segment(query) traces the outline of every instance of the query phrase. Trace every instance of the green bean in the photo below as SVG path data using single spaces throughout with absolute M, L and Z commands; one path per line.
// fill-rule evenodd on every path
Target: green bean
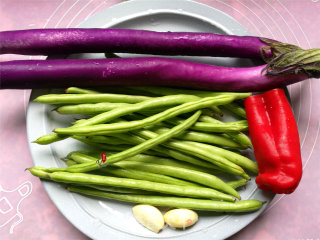
M 144 89 L 141 90 L 134 87 L 126 87 L 121 89 L 123 90 L 124 88 L 126 92 L 129 90 L 130 93 L 133 94 L 137 94 L 150 95 L 150 94 L 153 96 L 165 95 L 165 96 L 181 94 L 188 95 L 195 95 L 190 93 L 193 93 L 191 92 L 185 91 L 184 93 L 183 89 L 180 93 L 178 90 L 175 94 L 174 92 L 176 91 L 170 91 L 173 89 L 169 89 L 169 91 L 168 93 L 164 93 L 164 92 L 160 94 L 156 91 L 154 93 L 149 91 L 144 91 Z M 219 108 L 218 106 L 210 106 L 212 107 L 208 107 L 214 112 L 220 116 L 222 116 L 223 113 L 222 112 Z M 209 95 L 205 97 L 210 97 L 219 95 L 221 94 L 212 94 L 214 95 Z M 205 96 L 201 96 L 199 97 L 203 97 Z M 197 93 L 197 91 L 194 92 Z M 222 94 L 224 94 L 223 92 Z
M 232 148 L 240 149 L 244 147 L 231 139 L 227 137 L 217 134 L 210 133 L 210 134 L 202 132 L 191 131 L 187 131 L 182 134 L 176 137 L 177 139 L 191 141 L 206 143 L 208 143 L 218 145 L 225 147 Z M 168 130 L 167 129 L 167 128 L 160 127 L 162 128 L 158 128 L 154 131 L 157 133 L 162 133 Z
M 199 110 L 181 124 L 174 127 L 166 133 L 159 135 L 155 138 L 146 141 L 142 143 L 124 151 L 110 156 L 107 163 L 110 164 L 138 154 L 150 149 L 166 141 L 175 136 L 180 134 L 182 132 L 187 129 L 195 123 L 199 117 L 202 112 Z M 54 168 L 50 170 L 54 171 L 67 171 L 84 172 L 94 170 L 98 168 L 98 164 L 93 163 L 93 164 L 89 163 L 83 165 L 81 164 L 64 169 Z M 72 168 L 75 167 L 75 169 Z
M 245 135 L 244 133 L 238 132 L 232 133 L 234 132 L 228 132 L 224 133 L 228 136 L 229 136 L 237 142 L 245 147 L 253 146 L 252 145 L 250 138 Z M 202 115 L 199 119 L 199 121 L 201 121 L 209 123 L 222 123 L 222 122 L 218 120 L 208 116 L 204 116 Z
M 245 148 L 252 147 L 252 143 L 249 137 L 245 134 L 241 132 L 226 132 L 225 134 L 230 137 L 235 141 L 244 146 Z
M 143 152 L 145 154 L 146 154 L 157 157 L 168 157 L 169 155 L 164 152 L 158 151 L 154 149 L 157 149 L 158 146 L 156 146 L 154 147 L 153 148 Z
M 95 185 L 89 184 L 91 185 L 85 185 L 85 187 L 96 189 L 105 192 L 117 193 L 130 194 L 154 194 L 154 192 L 151 192 L 143 190 L 136 189 L 124 188 L 119 187 L 105 186 Z M 75 187 L 77 187 L 76 184 Z
M 185 103 L 149 117 L 142 120 L 133 121 L 129 122 L 125 122 L 106 124 L 100 124 L 89 126 L 81 126 L 65 128 L 57 128 L 53 131 L 59 134 L 76 135 L 100 135 L 117 133 L 122 132 L 131 131 L 136 129 L 141 128 L 155 124 L 184 113 L 190 112 L 210 106 L 216 104 L 225 104 L 232 101 L 234 97 L 225 96 L 220 97 L 205 98 L 198 101 L 191 102 Z
M 153 182 L 165 183 L 169 184 L 187 186 L 198 186 L 200 185 L 196 184 L 175 178 L 166 176 L 163 174 L 158 174 L 154 172 L 147 172 L 142 170 L 142 171 L 138 169 L 132 170 L 134 169 L 123 169 L 116 165 L 115 165 L 104 168 L 101 168 L 96 171 L 99 172 L 106 174 L 110 174 L 118 177 L 122 177 L 136 179 L 145 180 Z M 79 154 L 72 154 L 71 157 L 75 162 L 80 163 L 92 162 L 92 161 L 96 162 L 99 159 L 82 154 L 77 153 Z
M 123 103 L 115 103 L 103 102 L 101 103 L 85 104 L 69 105 L 65 105 L 57 108 L 56 111 L 61 114 L 85 114 L 89 115 L 94 114 L 98 114 L 104 112 L 109 111 L 116 108 L 129 106 L 131 104 Z
M 41 170 L 37 169 L 34 171 L 36 167 L 27 169 L 35 176 L 41 177 L 43 176 L 47 179 L 58 182 L 70 183 L 83 184 L 90 184 L 106 186 L 111 186 L 138 189 L 176 195 L 183 196 L 215 199 L 219 199 L 229 201 L 234 201 L 233 197 L 210 188 L 189 186 L 172 185 L 170 184 L 158 183 L 142 180 L 121 178 L 88 174 L 81 173 L 59 172 L 55 172 L 51 173 Z M 43 173 L 38 173 L 42 171 Z
M 241 167 L 235 164 L 229 160 L 222 156 L 212 154 L 205 149 L 201 147 L 199 148 L 192 145 L 184 141 L 171 140 L 162 144 L 164 145 L 164 146 L 185 152 L 201 158 L 202 159 L 210 162 L 216 165 L 222 169 L 232 174 L 238 175 L 243 177 L 247 179 L 251 179 L 250 178 L 244 171 Z M 153 132 L 146 130 L 141 130 L 136 133 L 139 135 L 151 139 L 157 136 L 157 134 Z
M 95 143 L 104 143 L 108 144 L 113 145 L 125 144 L 125 142 L 120 140 L 118 140 L 120 139 L 112 136 L 86 136 L 87 140 Z
M 258 168 L 257 164 L 253 161 L 241 155 L 231 151 L 229 151 L 225 149 L 210 145 L 206 144 L 188 141 L 184 141 L 185 144 L 188 144 L 193 146 L 197 148 L 202 148 L 206 150 L 210 153 L 216 155 L 220 155 L 224 157 L 230 161 L 238 165 L 255 173 L 258 173 Z
M 183 152 L 183 150 L 179 150 L 169 149 L 165 147 L 161 146 L 158 146 L 153 149 L 156 151 L 162 153 L 166 153 L 167 155 L 168 156 L 180 161 L 181 161 L 196 165 L 200 167 L 204 167 L 211 171 L 215 173 L 223 171 L 224 170 L 215 165 L 209 162 L 203 160 L 197 157 L 189 155 Z
M 138 86 L 136 87 L 128 87 L 126 88 L 133 89 L 134 89 L 158 95 L 169 95 L 184 94 L 193 95 L 201 97 L 210 97 L 222 95 L 233 95 L 237 98 L 235 99 L 240 99 L 248 97 L 252 95 L 251 93 L 246 93 L 226 92 L 218 92 L 204 91 L 198 90 L 180 89 L 176 88 L 158 87 L 159 86 L 155 87 L 148 86 L 146 87 L 142 86 Z
M 107 139 L 111 137 L 112 138 L 116 139 L 116 142 L 118 142 L 118 144 L 131 144 L 133 145 L 138 144 L 144 141 L 145 140 L 138 136 L 134 136 L 129 133 L 120 133 L 109 136 L 88 136 L 87 138 L 97 142 L 104 143 L 104 137 L 108 138 Z
M 186 186 L 200 186 L 197 184 L 195 184 L 191 182 L 186 181 L 172 177 L 162 174 L 159 171 L 159 174 L 152 172 L 142 171 L 138 169 L 122 169 L 124 168 L 109 166 L 111 167 L 101 168 L 99 171 L 102 173 L 110 174 L 119 177 L 130 178 L 135 179 L 146 180 L 152 182 L 164 183 L 168 184 Z
M 252 199 L 233 202 L 215 201 L 203 199 L 199 199 L 178 197 L 163 196 L 137 195 L 132 194 L 128 195 L 124 194 L 116 194 L 93 190 L 83 187 L 68 187 L 67 189 L 72 192 L 74 192 L 86 195 L 119 200 L 127 202 L 131 202 L 145 204 L 149 204 L 155 206 L 161 206 L 190 209 L 220 212 L 246 212 L 259 210 L 263 206 L 264 202 L 257 200 Z
M 78 164 L 76 161 L 68 159 L 61 159 L 64 160 L 67 165 L 68 166 L 72 166 Z
M 173 158 L 177 160 L 186 162 L 199 166 L 205 167 L 209 169 L 214 170 L 215 172 L 219 169 L 218 168 L 212 164 L 190 156 L 175 150 L 168 149 L 160 146 L 157 146 L 151 149 L 157 153 L 151 155 L 159 155 L 168 156 Z M 119 137 L 121 139 L 126 140 L 134 144 L 138 144 L 142 143 L 147 140 L 141 137 L 134 134 L 129 135 L 121 134 L 116 134 L 115 137 Z
M 44 135 L 33 141 L 33 143 L 36 143 L 41 145 L 45 145 L 59 141 L 63 140 L 69 137 L 69 136 L 57 134 L 58 133 L 50 133 L 52 134 L 48 134 Z
M 210 162 L 216 165 L 220 168 L 229 173 L 232 174 L 244 177 L 246 179 L 250 179 L 250 178 L 241 167 L 233 163 L 229 160 L 222 156 L 216 155 L 214 155 L 200 148 L 198 148 L 191 146 L 186 146 L 183 142 L 175 141 L 171 141 L 164 145 L 167 146 L 171 148 L 178 149 L 185 151 L 185 152 L 201 158 L 202 159 Z
M 90 162 L 99 160 L 101 157 L 100 152 L 86 151 L 73 151 L 68 154 L 66 158 L 69 159 L 71 159 L 78 163 Z M 94 153 L 94 157 L 93 155 L 89 155 L 90 153 Z M 111 155 L 107 156 L 108 157 Z
M 241 121 L 227 122 L 218 122 L 214 123 L 198 122 L 193 126 L 191 128 L 192 130 L 208 132 L 224 133 L 227 132 L 234 132 L 246 130 L 248 129 L 248 124 L 246 120 L 239 120 Z M 181 119 L 176 118 L 172 118 L 170 119 L 166 119 L 166 122 L 168 122 L 174 125 L 175 125 L 182 121 Z
M 79 94 L 99 94 L 100 92 L 92 90 L 86 89 L 75 87 L 70 87 L 65 90 L 66 93 Z
M 235 189 L 242 186 L 247 185 L 245 184 L 249 181 L 245 179 L 240 179 L 238 180 L 226 182 L 228 185 Z
M 118 144 L 129 144 L 133 145 L 141 143 L 145 140 L 138 136 L 132 136 L 126 133 L 127 134 L 121 133 L 116 133 L 118 134 L 114 134 L 107 136 L 96 135 L 90 136 L 85 136 L 86 139 L 89 141 L 100 143 L 106 143 L 110 144 L 109 141 L 113 139 Z M 117 119 L 113 121 L 116 123 L 123 122 L 128 122 L 119 118 Z M 80 137 L 84 137 L 84 136 L 78 136 Z
M 42 95 L 33 100 L 40 103 L 53 104 L 66 104 L 89 103 L 110 102 L 121 103 L 136 103 L 144 101 L 150 99 L 150 97 L 142 96 L 138 96 L 119 94 L 49 94 L 45 95 Z
M 225 183 L 217 177 L 213 175 L 193 170 L 182 168 L 155 164 L 151 163 L 143 163 L 132 161 L 128 161 L 124 162 L 119 162 L 114 165 L 127 169 L 131 169 L 140 170 L 153 173 L 157 173 L 161 174 L 194 182 L 216 189 L 229 194 L 236 197 L 240 199 L 240 195 L 231 187 Z
M 33 143 L 36 143 L 42 145 L 46 145 L 55 142 L 63 140 L 69 137 L 68 135 L 63 135 L 55 133 L 50 133 L 52 134 L 48 134 L 44 135 L 33 141 Z M 100 137 L 102 136 L 98 136 L 92 135 L 94 136 L 87 136 L 85 137 L 90 138 L 87 140 L 90 140 L 91 137 Z M 103 148 L 103 146 L 94 145 L 96 146 L 94 147 Z M 89 144 L 91 143 L 87 142 L 85 143 L 89 143 Z M 81 136 L 76 136 L 78 137 L 80 137 Z M 83 143 L 85 141 L 84 139 Z M 94 142 L 96 141 L 91 141 Z M 75 136 L 77 135 L 73 135 Z M 78 138 L 77 140 L 79 140 Z M 99 143 L 98 141 L 97 143 Z
M 87 137 L 83 136 L 79 136 L 73 135 L 72 138 L 87 144 L 90 146 L 107 151 L 123 151 L 130 148 L 132 146 L 130 145 L 122 144 L 114 145 L 110 145 L 102 143 L 98 143 L 90 141 Z
M 50 174 L 51 173 L 47 172 L 47 168 L 43 167 L 38 167 L 39 166 L 35 167 L 25 169 L 28 170 L 29 170 L 31 174 L 40 178 L 45 179 L 50 179 Z
M 233 102 L 234 103 L 228 103 L 230 104 L 223 105 L 223 109 L 224 108 L 228 110 L 236 115 L 241 117 L 245 119 L 247 118 L 246 115 L 245 109 Z
M 80 126 L 85 126 L 108 122 L 124 115 L 143 110 L 147 109 L 156 108 L 167 106 L 177 105 L 194 101 L 199 101 L 200 98 L 195 96 L 189 95 L 171 95 L 173 96 L 168 96 L 156 98 L 152 98 L 148 100 L 139 103 L 133 104 L 128 104 L 128 105 L 113 109 L 110 111 L 99 114 L 87 120 L 81 122 Z
M 188 169 L 207 173 L 211 174 L 220 173 L 215 169 L 209 168 L 196 165 L 186 162 L 177 161 L 173 159 L 160 157 L 142 154 L 140 154 L 130 158 L 120 162 L 124 162 L 133 161 L 144 163 L 154 163 L 158 165 L 162 165 L 176 167 Z

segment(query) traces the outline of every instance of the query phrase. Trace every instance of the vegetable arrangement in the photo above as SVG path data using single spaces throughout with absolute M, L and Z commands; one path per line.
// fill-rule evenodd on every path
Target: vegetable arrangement
M 69 88 L 66 92 L 81 92 L 83 93 L 50 94 L 37 97 L 34 101 L 42 103 L 59 104 L 57 111 L 61 108 L 71 106 L 75 109 L 85 104 L 90 104 L 91 96 L 97 96 L 94 103 L 99 105 L 99 99 L 103 102 L 108 99 L 119 104 L 105 112 L 91 113 L 86 118 L 78 120 L 71 127 L 54 129 L 55 133 L 40 137 L 35 142 L 45 144 L 71 137 L 96 148 L 94 151 L 74 151 L 62 159 L 70 166 L 61 168 L 53 168 L 33 167 L 28 169 L 32 174 L 41 178 L 58 182 L 66 183 L 68 190 L 92 196 L 96 196 L 152 205 L 226 212 L 242 212 L 258 210 L 264 202 L 256 200 L 243 200 L 235 202 L 235 198 L 241 198 L 235 188 L 245 185 L 250 178 L 248 174 L 258 174 L 257 164 L 236 151 L 247 149 L 251 144 L 248 137 L 239 131 L 249 128 L 245 119 L 234 122 L 222 122 L 213 118 L 215 111 L 225 104 L 233 103 L 240 110 L 243 99 L 251 95 L 250 93 L 208 92 L 199 91 L 200 96 L 192 95 L 190 91 L 179 89 L 176 95 L 154 96 L 150 94 L 140 95 L 128 95 L 112 93 L 104 93 L 76 88 Z M 199 130 L 189 130 L 198 124 L 208 126 Z M 106 162 L 98 164 L 101 159 L 101 153 L 107 153 Z M 162 88 L 162 93 L 174 93 L 175 89 Z M 141 92 L 140 88 L 128 88 L 129 91 Z M 227 182 L 220 177 L 226 177 L 234 180 Z M 223 133 L 218 127 L 224 128 Z M 73 105 L 59 105 L 64 103 Z M 64 114 L 71 114 L 67 110 Z
M 221 67 L 187 61 L 159 57 L 139 58 L 88 59 L 28 60 L 4 62 L 0 62 L 1 88 L 55 88 L 73 86 L 91 87 L 100 86 L 156 85 L 160 86 L 183 87 L 222 91 L 262 91 L 284 86 L 313 77 L 320 77 L 320 49 L 314 49 L 304 50 L 297 46 L 281 43 L 273 40 L 254 37 L 227 36 L 208 33 L 175 33 L 167 32 L 163 33 L 137 30 L 113 29 L 42 29 L 38 30 L 6 31 L 0 33 L 0 53 L 33 54 L 41 54 L 48 55 L 60 53 L 103 52 L 125 52 L 178 55 L 200 55 L 260 58 L 264 60 L 267 64 L 259 66 L 244 68 Z
M 45 145 L 71 137 L 100 150 L 92 151 L 72 151 L 64 160 L 69 167 L 57 168 L 31 167 L 29 171 L 40 178 L 66 183 L 69 191 L 87 195 L 145 204 L 221 212 L 242 212 L 259 210 L 264 202 L 256 200 L 234 201 L 241 198 L 235 188 L 245 185 L 250 178 L 249 174 L 258 174 L 256 181 L 259 188 L 277 193 L 292 193 L 298 185 L 302 175 L 301 157 L 298 132 L 292 111 L 282 89 L 275 89 L 313 77 L 320 77 L 320 49 L 302 49 L 297 46 L 263 38 L 219 35 L 210 33 L 182 33 L 119 29 L 42 29 L 0 32 L 0 54 L 47 55 L 81 53 L 104 53 L 110 59 L 66 59 L 13 61 L 0 63 L 0 88 L 6 89 L 41 88 L 62 88 L 72 86 L 66 90 L 66 94 L 51 94 L 37 97 L 36 102 L 48 104 L 59 104 L 55 110 L 61 114 L 85 114 L 86 118 L 78 120 L 69 127 L 54 129 L 53 133 L 38 138 L 35 143 Z M 263 65 L 245 68 L 223 67 L 163 57 L 120 58 L 113 52 L 164 55 L 178 55 L 251 58 L 263 60 Z M 157 210 L 141 205 L 134 209 L 138 221 L 157 233 L 163 226 L 164 220 L 159 216 L 157 223 L 151 222 L 141 209 L 153 212 Z M 78 87 L 103 87 L 122 86 L 120 93 L 105 93 L 90 89 L 83 89 Z M 222 122 L 212 116 L 222 115 L 222 110 L 231 112 L 240 119 L 233 122 Z M 241 150 L 253 147 L 258 165 L 241 154 Z M 181 224 L 173 221 L 169 214 L 166 218 L 167 223 L 172 226 Z M 162 86 L 202 89 L 207 91 L 167 88 Z M 269 91 L 252 97 L 250 92 Z M 242 131 L 249 130 L 252 141 Z M 108 154 L 106 162 L 99 157 Z M 223 180 L 226 176 L 233 179 L 228 182 Z M 243 98 L 245 109 L 241 106 Z M 187 226 L 194 224 L 195 220 Z

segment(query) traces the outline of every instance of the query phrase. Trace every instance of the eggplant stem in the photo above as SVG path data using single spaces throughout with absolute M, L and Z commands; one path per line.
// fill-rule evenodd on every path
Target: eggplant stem
M 305 50 L 295 45 L 283 43 L 268 39 L 262 38 L 260 39 L 270 45 L 263 48 L 261 54 L 262 58 L 266 61 L 267 65 L 263 70 L 269 75 L 292 74 L 292 73 L 296 74 L 302 72 L 306 74 L 311 78 L 320 78 L 320 49 L 311 49 Z M 266 54 L 271 51 L 272 55 L 270 58 L 270 54 Z

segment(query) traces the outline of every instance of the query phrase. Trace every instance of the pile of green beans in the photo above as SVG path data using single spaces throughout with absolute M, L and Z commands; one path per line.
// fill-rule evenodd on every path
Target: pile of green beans
M 84 117 L 64 128 L 55 128 L 53 132 L 38 138 L 34 143 L 44 145 L 70 138 L 85 144 L 84 149 L 73 151 L 61 158 L 67 167 L 57 168 L 47 168 L 36 166 L 28 169 L 34 176 L 52 181 L 66 184 L 69 191 L 87 195 L 145 204 L 222 212 L 245 212 L 258 210 L 263 203 L 257 200 L 241 200 L 240 194 L 236 189 L 245 186 L 251 175 L 258 172 L 257 164 L 240 153 L 251 147 L 251 141 L 244 132 L 248 129 L 245 113 L 241 100 L 251 95 L 250 93 L 213 92 L 157 87 L 129 87 L 113 92 L 102 92 L 95 89 L 85 89 L 70 87 L 62 94 L 50 94 L 37 97 L 34 101 L 46 104 L 55 104 L 54 109 L 59 114 L 82 114 Z M 222 114 L 232 114 L 238 120 L 226 122 L 221 119 Z M 107 154 L 106 161 L 102 161 L 101 153 Z

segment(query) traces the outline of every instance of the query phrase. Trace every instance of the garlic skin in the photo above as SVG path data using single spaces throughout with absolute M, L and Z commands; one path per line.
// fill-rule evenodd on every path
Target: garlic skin
M 164 214 L 164 218 L 165 222 L 170 226 L 176 228 L 183 228 L 183 229 L 191 226 L 195 224 L 198 220 L 198 214 L 195 212 L 191 210 L 187 209 L 173 209 Z
M 133 207 L 132 210 L 134 216 L 137 221 L 142 225 L 152 231 L 156 233 L 158 233 L 164 226 L 164 219 L 162 214 L 156 207 L 149 205 L 145 205 L 141 204 Z

